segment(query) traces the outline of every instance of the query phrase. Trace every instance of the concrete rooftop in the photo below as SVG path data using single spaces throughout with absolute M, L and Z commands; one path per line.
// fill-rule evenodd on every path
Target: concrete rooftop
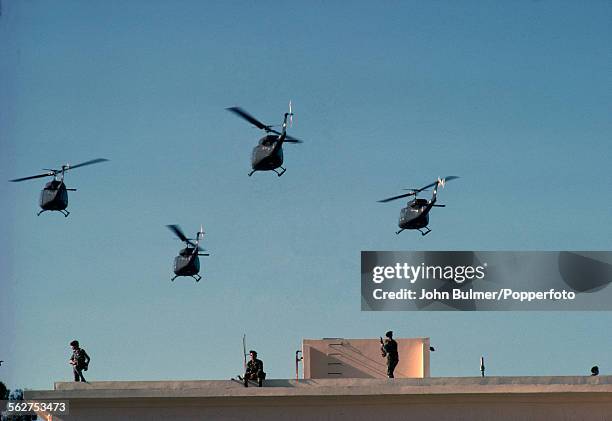
M 279 379 L 267 380 L 263 388 L 253 387 L 245 388 L 239 383 L 229 380 L 169 381 L 104 381 L 87 383 L 67 382 L 56 382 L 53 390 L 25 390 L 26 399 L 111 399 L 134 398 L 223 398 L 254 396 L 267 397 L 305 397 L 346 396 L 417 395 L 422 397 L 440 395 L 480 395 L 513 394 L 535 395 L 544 394 L 555 395 L 571 393 L 588 394 L 601 397 L 608 400 L 612 399 L 612 376 L 555 376 L 549 377 L 447 377 L 416 379 L 327 379 L 285 380 Z

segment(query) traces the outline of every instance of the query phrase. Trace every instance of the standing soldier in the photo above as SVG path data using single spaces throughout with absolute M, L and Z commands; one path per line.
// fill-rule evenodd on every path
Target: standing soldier
M 263 362 L 259 359 L 257 359 L 257 352 L 253 350 L 249 350 L 250 358 L 246 366 L 246 371 L 243 379 L 245 387 L 248 387 L 249 380 L 257 380 L 259 388 L 263 386 L 263 381 L 265 378 L 266 374 L 263 370 Z
M 394 378 L 394 370 L 397 365 L 399 361 L 398 346 L 397 342 L 393 338 L 393 331 L 388 331 L 385 335 L 387 339 L 383 341 L 382 337 L 380 338 L 381 346 L 381 351 L 382 357 L 387 357 L 387 374 L 388 378 Z
M 74 340 L 69 344 L 72 348 L 73 353 L 68 363 L 73 366 L 74 381 L 79 382 L 86 382 L 86 381 L 81 371 L 87 371 L 90 358 L 84 349 L 80 348 L 78 340 Z

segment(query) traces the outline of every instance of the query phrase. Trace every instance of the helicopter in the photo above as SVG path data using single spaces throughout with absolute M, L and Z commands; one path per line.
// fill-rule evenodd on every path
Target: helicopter
M 273 171 L 280 177 L 285 173 L 286 169 L 282 167 L 283 161 L 283 153 L 282 146 L 284 142 L 295 143 L 302 143 L 302 141 L 286 134 L 287 120 L 291 126 L 293 114 L 291 102 L 289 102 L 289 110 L 284 116 L 281 132 L 274 129 L 269 125 L 265 125 L 241 108 L 237 107 L 225 108 L 232 112 L 260 129 L 265 131 L 266 135 L 260 139 L 258 145 L 253 149 L 251 160 L 252 171 L 247 175 L 252 176 L 255 171 Z M 277 171 L 279 167 L 281 171 Z
M 186 247 L 179 251 L 179 255 L 174 258 L 174 269 L 175 276 L 170 279 L 173 281 L 180 276 L 189 276 L 194 278 L 198 283 L 202 277 L 199 275 L 200 267 L 199 256 L 209 256 L 209 253 L 199 253 L 206 250 L 199 247 L 199 242 L 204 236 L 203 227 L 200 227 L 200 231 L 196 234 L 196 240 L 187 238 L 181 229 L 178 225 L 167 225 L 168 228 L 175 233 L 178 238 L 186 243 Z
M 377 201 L 383 203 L 410 196 L 414 196 L 413 200 L 407 203 L 407 206 L 401 210 L 398 225 L 400 229 L 395 234 L 399 234 L 403 231 L 409 229 L 416 229 L 424 236 L 428 234 L 432 230 L 428 227 L 429 219 L 429 213 L 433 207 L 445 207 L 445 205 L 436 204 L 437 200 L 437 190 L 439 186 L 444 187 L 446 182 L 460 177 L 455 176 L 450 176 L 440 179 L 419 189 L 405 189 L 410 190 L 408 193 Z M 434 187 L 432 196 L 430 200 L 417 198 L 417 194 L 431 187 Z M 424 228 L 428 231 L 423 231 Z
M 77 191 L 73 188 L 67 188 L 64 182 L 65 172 L 80 167 L 107 161 L 108 159 L 98 158 L 75 165 L 64 164 L 60 169 L 42 169 L 49 172 L 46 173 L 10 180 L 12 182 L 18 182 L 43 177 L 52 176 L 53 180 L 47 183 L 41 192 L 39 204 L 42 210 L 38 212 L 37 216 L 46 211 L 58 211 L 66 217 L 71 213 L 65 209 L 68 207 L 68 191 Z

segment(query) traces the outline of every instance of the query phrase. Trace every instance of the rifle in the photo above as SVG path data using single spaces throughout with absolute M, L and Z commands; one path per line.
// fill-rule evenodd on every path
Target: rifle
M 74 359 L 74 356 L 70 357 L 69 364 L 76 367 L 80 367 L 81 370 L 86 371 L 88 370 L 88 366 L 90 362 L 90 358 L 87 354 L 83 349 L 80 349 L 80 351 L 78 359 Z
M 247 362 L 246 345 L 246 334 L 243 334 L 243 348 L 244 366 L 244 370 L 246 373 Z
M 386 357 L 387 355 L 387 353 L 384 347 L 384 342 L 382 338 L 383 337 L 380 337 L 381 349 L 381 353 L 382 357 Z

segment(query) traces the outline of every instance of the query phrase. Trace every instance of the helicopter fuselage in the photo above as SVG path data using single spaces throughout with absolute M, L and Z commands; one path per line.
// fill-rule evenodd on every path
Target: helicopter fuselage
M 422 199 L 416 199 L 410 202 L 409 202 L 407 206 L 401 210 L 398 225 L 401 229 L 418 229 L 427 227 L 429 223 L 429 213 L 430 207 L 428 207 L 429 201 Z
M 68 196 L 67 189 L 63 181 L 53 180 L 46 184 L 43 190 L 41 191 L 39 205 L 43 210 L 54 211 L 61 211 L 67 208 L 68 202 Z
M 283 162 L 283 154 L 282 145 L 278 144 L 279 136 L 275 135 L 266 135 L 260 139 L 259 144 L 252 150 L 251 165 L 253 170 L 258 171 L 267 171 L 274 170 L 282 166 Z
M 200 270 L 200 263 L 197 251 L 193 248 L 188 247 L 181 250 L 174 260 L 174 268 L 173 268 L 175 275 L 180 276 L 193 276 L 198 274 Z

